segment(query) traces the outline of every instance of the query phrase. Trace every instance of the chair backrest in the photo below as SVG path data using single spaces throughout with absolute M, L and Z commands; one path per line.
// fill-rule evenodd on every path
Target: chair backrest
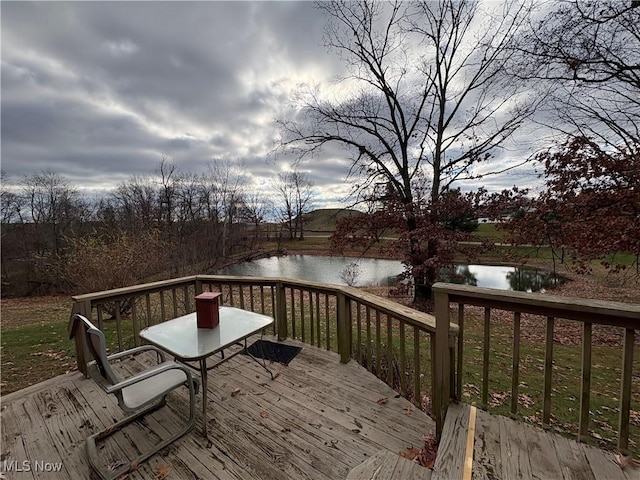
M 90 352 L 102 377 L 108 382 L 113 385 L 120 381 L 111 368 L 107 359 L 106 342 L 103 332 L 97 328 L 85 317 L 79 314 L 75 314 L 73 321 L 82 323 L 83 328 L 87 345 Z

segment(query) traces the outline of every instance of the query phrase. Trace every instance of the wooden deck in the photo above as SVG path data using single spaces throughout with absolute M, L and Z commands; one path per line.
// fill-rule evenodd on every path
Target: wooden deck
M 486 480 L 497 479 L 548 480 L 640 480 L 640 469 L 630 467 L 620 468 L 613 453 L 583 444 L 554 433 L 504 417 L 496 416 L 463 404 L 451 404 L 449 407 L 432 479 L 441 480 L 470 478 Z M 469 463 L 471 476 L 464 477 L 466 459 Z
M 241 354 L 211 372 L 209 387 L 209 445 L 201 433 L 201 425 L 141 466 L 126 478 L 133 480 L 188 479 L 400 479 L 531 479 L 640 480 L 640 469 L 620 469 L 611 454 L 540 429 L 500 417 L 462 405 L 450 405 L 434 470 L 428 470 L 397 456 L 399 452 L 422 445 L 421 436 L 435 430 L 433 421 L 356 363 L 340 364 L 338 355 L 304 344 L 286 341 L 304 348 L 289 366 L 273 365 L 280 374 L 273 382 L 261 367 Z M 84 447 L 84 438 L 124 416 L 111 396 L 107 396 L 95 383 L 74 372 L 2 397 L 2 443 L 0 471 L 8 479 L 91 479 Z M 187 418 L 186 392 L 169 396 L 168 405 L 105 442 L 101 451 L 106 469 L 152 444 Z M 129 373 L 151 363 L 151 358 L 140 355 L 117 366 Z M 470 464 L 465 478 L 465 460 Z
M 288 366 L 273 365 L 280 374 L 273 382 L 261 367 L 243 355 L 238 355 L 212 372 L 209 377 L 209 445 L 202 436 L 199 420 L 194 430 L 139 467 L 128 479 L 344 479 L 352 469 L 382 450 L 395 453 L 422 445 L 421 436 L 436 430 L 433 421 L 356 363 L 340 364 L 338 355 L 304 344 L 298 344 L 304 348 Z M 107 395 L 92 381 L 75 371 L 2 398 L 2 469 L 7 479 L 86 479 L 90 471 L 84 448 L 85 437 L 123 417 L 113 397 Z M 171 394 L 165 407 L 107 441 L 100 451 L 107 469 L 153 443 L 186 418 L 188 407 L 186 392 Z M 118 367 L 131 372 L 151 359 L 140 355 L 134 360 L 119 362 Z M 36 462 L 49 462 L 51 468 L 61 462 L 62 472 L 36 471 Z M 38 464 L 41 470 L 48 465 Z M 378 403 L 382 397 L 389 400 Z

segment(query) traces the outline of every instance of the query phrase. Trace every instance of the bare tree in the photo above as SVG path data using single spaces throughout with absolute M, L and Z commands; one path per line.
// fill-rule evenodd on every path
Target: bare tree
M 230 254 L 233 248 L 241 244 L 240 237 L 241 230 L 240 219 L 240 211 L 243 204 L 244 194 L 244 186 L 246 182 L 245 170 L 242 164 L 235 163 L 228 159 L 213 159 L 209 164 L 209 171 L 205 178 L 206 192 L 204 198 L 209 220 L 216 224 L 219 231 L 218 242 L 220 255 L 225 258 Z
M 289 239 L 304 240 L 304 216 L 310 212 L 312 205 L 313 195 L 312 184 L 306 173 L 296 170 L 279 173 L 275 185 L 278 196 L 277 212 L 279 220 L 285 225 L 289 233 Z
M 109 194 L 109 201 L 113 208 L 119 224 L 122 228 L 131 233 L 144 232 L 148 232 L 155 228 L 159 219 L 158 189 L 156 188 L 155 183 L 151 177 L 134 175 L 129 179 L 121 183 L 114 191 Z
M 362 193 L 378 183 L 389 185 L 396 199 L 405 210 L 405 229 L 410 232 L 418 228 L 418 215 L 424 214 L 424 199 L 416 198 L 415 178 L 430 178 L 429 197 L 433 203 L 457 181 L 476 178 L 475 168 L 490 158 L 533 112 L 539 100 L 530 95 L 524 82 L 514 82 L 505 75 L 505 66 L 515 58 L 510 45 L 526 25 L 529 7 L 519 2 L 501 3 L 497 12 L 483 10 L 483 6 L 496 9 L 498 5 L 469 1 L 442 0 L 438 2 L 323 2 L 318 5 L 328 16 L 326 46 L 340 55 L 349 69 L 349 76 L 340 80 L 341 91 L 324 97 L 318 92 L 310 92 L 301 103 L 302 120 L 282 120 L 282 148 L 303 156 L 318 153 L 325 145 L 338 144 L 351 159 L 350 178 L 354 179 L 354 193 Z M 426 247 L 414 239 L 409 241 L 406 256 L 411 265 L 437 255 L 438 240 L 429 243 L 427 257 L 418 251 Z
M 267 216 L 272 212 L 273 207 L 271 200 L 259 192 L 255 192 L 245 194 L 241 215 L 248 224 L 252 225 L 253 231 L 251 237 L 251 250 L 260 245 L 263 240 L 263 229 Z
M 581 0 L 567 0 L 553 4 L 552 10 L 517 44 L 517 49 L 527 55 L 530 61 L 521 63 L 516 70 L 518 76 L 547 82 L 552 93 L 550 108 L 547 113 L 548 125 L 564 134 L 575 137 L 591 137 L 616 149 L 625 148 L 632 152 L 640 152 L 640 3 L 627 0 L 603 0 L 595 2 L 585 2 Z
M 70 184 L 65 178 L 58 174 L 50 171 L 43 172 L 25 176 L 21 184 L 22 193 L 28 212 L 27 221 L 34 225 L 35 235 L 39 244 L 38 253 L 45 253 L 50 252 L 61 253 L 63 235 L 68 235 L 73 227 L 86 220 L 89 214 L 88 205 L 77 189 Z
M 22 214 L 25 203 L 24 201 L 24 197 L 20 196 L 16 188 L 11 183 L 8 176 L 5 171 L 0 171 L 0 220 L 3 226 L 15 222 L 23 222 Z
M 159 179 L 159 209 L 160 219 L 164 222 L 168 229 L 171 229 L 174 218 L 177 200 L 177 195 L 178 185 L 180 181 L 180 174 L 176 164 L 163 157 L 160 162 L 158 169 Z

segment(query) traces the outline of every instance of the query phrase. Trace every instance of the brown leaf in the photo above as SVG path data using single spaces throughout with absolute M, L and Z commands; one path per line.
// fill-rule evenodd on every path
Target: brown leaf
M 411 415 L 413 411 L 413 409 L 412 405 L 408 405 L 403 408 L 405 416 L 406 415 Z
M 621 454 L 616 454 L 615 457 L 618 464 L 623 471 L 626 467 L 636 468 L 640 467 L 640 461 L 632 459 L 634 458 L 630 456 L 625 456 Z
M 399 452 L 399 455 L 404 458 L 412 461 L 420 454 L 420 450 L 412 446 L 411 447 L 407 447 L 407 449 L 408 450 Z
M 269 417 L 269 413 L 266 411 L 262 411 L 260 415 L 263 418 L 267 418 Z
M 383 405 L 389 402 L 387 397 L 383 397 L 379 399 L 378 398 L 377 402 L 379 405 Z
M 233 397 L 238 396 L 236 395 L 240 394 L 241 390 L 240 388 L 236 388 L 232 391 L 231 396 Z
M 167 478 L 171 471 L 171 467 L 168 465 L 163 465 L 165 466 L 161 466 L 156 469 L 156 473 L 154 477 L 154 480 L 162 480 L 166 478 Z
M 273 378 L 274 380 L 280 376 L 281 372 L 276 372 L 276 373 Z

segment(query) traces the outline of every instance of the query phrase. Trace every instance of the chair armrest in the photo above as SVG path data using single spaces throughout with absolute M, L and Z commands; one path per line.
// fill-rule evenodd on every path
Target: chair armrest
M 152 350 L 156 352 L 160 360 L 157 362 L 160 363 L 165 361 L 165 353 L 157 347 L 150 345 L 143 345 L 131 349 L 120 352 L 107 356 L 107 361 L 115 360 L 127 356 L 135 354 L 145 351 Z
M 192 375 L 188 368 L 172 361 L 168 361 L 146 370 L 138 373 L 116 384 L 108 386 L 105 391 L 110 394 L 118 392 L 125 388 L 152 377 L 156 376 L 172 369 L 178 369 L 182 370 L 186 373 L 188 382 L 192 381 Z

